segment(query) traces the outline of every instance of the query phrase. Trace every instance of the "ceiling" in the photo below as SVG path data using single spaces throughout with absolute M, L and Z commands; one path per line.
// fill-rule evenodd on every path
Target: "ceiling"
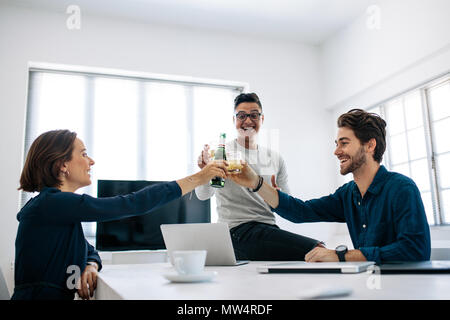
M 370 5 L 374 3 L 374 0 L 14 0 L 9 3 L 30 7 L 37 7 L 64 13 L 68 5 L 75 4 L 80 7 L 82 15 L 87 14 L 127 18 L 142 22 L 154 23 L 182 27 L 235 33 L 243 35 L 281 39 L 311 44 L 318 45 L 363 14 Z

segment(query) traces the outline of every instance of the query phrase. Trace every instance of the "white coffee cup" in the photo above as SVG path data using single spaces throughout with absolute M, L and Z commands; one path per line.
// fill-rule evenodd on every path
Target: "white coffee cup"
M 207 251 L 205 250 L 182 250 L 178 251 L 172 251 L 172 263 L 176 271 L 181 275 L 194 275 L 202 273 L 204 269 L 206 259 Z

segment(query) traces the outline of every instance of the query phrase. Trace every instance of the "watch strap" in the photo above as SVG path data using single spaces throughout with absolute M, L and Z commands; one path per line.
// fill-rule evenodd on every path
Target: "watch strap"
M 348 248 L 345 246 L 340 246 L 336 247 L 335 251 L 338 257 L 340 262 L 344 262 L 346 261 L 345 256 L 345 255 L 348 251 Z M 343 250 L 338 250 L 339 247 L 343 247 Z

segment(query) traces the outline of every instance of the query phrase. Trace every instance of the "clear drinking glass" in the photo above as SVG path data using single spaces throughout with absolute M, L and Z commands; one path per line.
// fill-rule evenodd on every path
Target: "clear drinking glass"
M 214 140 L 215 141 L 209 141 L 207 145 L 204 146 L 209 146 L 206 148 L 208 148 L 207 152 L 208 158 L 205 159 L 205 162 L 208 163 L 211 161 L 214 161 L 215 153 L 219 145 L 218 141 Z
M 237 151 L 229 151 L 231 152 L 226 152 L 227 162 L 228 164 L 227 169 L 229 172 L 233 172 L 240 173 L 243 167 L 241 163 L 242 157 L 242 156 L 241 152 Z

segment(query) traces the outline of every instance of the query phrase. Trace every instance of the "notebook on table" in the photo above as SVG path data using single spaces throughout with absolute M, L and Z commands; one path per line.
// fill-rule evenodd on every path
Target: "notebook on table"
M 379 266 L 381 274 L 435 274 L 450 273 L 450 260 L 435 260 L 433 261 L 411 262 L 395 262 L 383 264 Z
M 257 270 L 260 273 L 360 273 L 366 271 L 371 266 L 375 264 L 375 263 L 371 261 L 361 262 L 306 262 L 299 261 L 295 262 L 289 262 L 270 264 L 258 267 Z

